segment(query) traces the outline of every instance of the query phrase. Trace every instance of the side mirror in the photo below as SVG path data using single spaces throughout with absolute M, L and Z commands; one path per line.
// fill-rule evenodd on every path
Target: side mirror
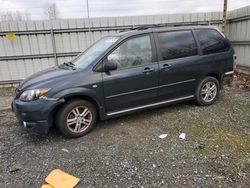
M 108 62 L 106 63 L 105 63 L 104 67 L 104 71 L 107 72 L 114 70 L 118 69 L 117 68 L 117 64 L 116 64 L 112 62 Z

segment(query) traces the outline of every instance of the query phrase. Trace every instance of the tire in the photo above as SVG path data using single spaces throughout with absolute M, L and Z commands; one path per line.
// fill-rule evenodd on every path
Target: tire
M 75 100 L 67 102 L 59 111 L 58 111 L 56 119 L 56 126 L 63 135 L 67 137 L 74 138 L 80 137 L 85 135 L 92 130 L 96 122 L 97 116 L 96 110 L 94 106 L 89 102 L 85 100 Z
M 202 80 L 200 82 L 197 88 L 195 96 L 195 102 L 199 104 L 200 105 L 205 106 L 212 105 L 218 98 L 220 90 L 220 86 L 218 81 L 216 78 L 212 77 L 208 76 L 210 77 L 206 77 Z

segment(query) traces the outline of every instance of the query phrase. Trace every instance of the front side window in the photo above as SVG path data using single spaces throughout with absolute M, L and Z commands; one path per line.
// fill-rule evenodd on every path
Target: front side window
M 123 69 L 136 66 L 139 66 L 143 64 L 148 64 L 152 62 L 152 54 L 150 38 L 149 36 L 140 36 L 142 37 L 133 38 L 123 43 L 107 57 L 108 62 L 112 62 L 116 64 L 117 64 L 117 69 Z
M 192 33 L 191 31 L 172 31 L 174 32 L 169 32 L 159 33 L 158 36 L 161 52 L 161 53 L 163 60 L 168 60 L 178 58 L 186 57 L 190 56 L 197 55 L 197 46 Z
M 198 41 L 200 42 L 201 48 L 203 52 L 203 54 L 208 54 L 222 52 L 226 51 L 229 49 L 229 45 L 228 44 L 225 40 L 223 36 L 217 31 L 213 29 L 199 29 L 201 30 L 196 30 L 197 38 L 198 36 Z
M 75 66 L 75 68 L 84 68 L 91 64 L 95 62 L 100 56 L 101 55 L 119 39 L 119 37 L 105 37 L 101 39 L 94 44 L 84 52 L 74 59 L 72 62 Z

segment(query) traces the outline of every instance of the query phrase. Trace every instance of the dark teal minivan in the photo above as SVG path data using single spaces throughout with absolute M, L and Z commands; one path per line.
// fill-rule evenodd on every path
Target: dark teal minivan
M 16 89 L 16 95 L 12 104 L 12 108 L 22 126 L 30 132 L 46 134 L 51 126 L 56 125 L 63 135 L 70 137 L 78 137 L 87 134 L 94 126 L 98 119 L 102 120 L 134 112 L 188 100 L 194 100 L 200 105 L 212 105 L 216 100 L 225 80 L 231 79 L 234 72 L 235 53 L 227 39 L 217 28 L 210 26 L 191 26 L 189 27 L 163 27 L 139 29 L 119 33 L 102 38 L 73 60 L 35 74 L 24 80 Z

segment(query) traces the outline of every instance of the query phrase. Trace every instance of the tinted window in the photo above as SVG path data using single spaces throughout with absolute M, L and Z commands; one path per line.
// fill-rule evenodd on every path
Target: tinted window
M 141 36 L 143 37 L 139 37 L 131 39 L 123 43 L 114 51 L 108 56 L 108 61 L 111 62 L 116 63 L 118 67 L 118 69 L 128 68 L 129 67 L 138 66 L 142 64 L 147 64 L 152 62 L 152 54 L 150 38 L 149 36 Z
M 191 31 L 174 31 L 176 32 L 171 32 L 159 33 L 158 35 L 161 51 L 161 55 L 162 53 L 163 60 L 167 60 L 177 58 L 185 57 L 195 55 L 197 54 L 197 46 L 194 39 L 193 35 Z
M 199 29 L 201 30 L 196 30 L 197 36 L 201 46 L 201 48 L 204 54 L 209 54 L 214 53 L 223 52 L 229 49 L 229 45 L 228 44 L 225 40 L 223 36 L 217 31 L 213 29 L 205 30 L 203 29 Z

